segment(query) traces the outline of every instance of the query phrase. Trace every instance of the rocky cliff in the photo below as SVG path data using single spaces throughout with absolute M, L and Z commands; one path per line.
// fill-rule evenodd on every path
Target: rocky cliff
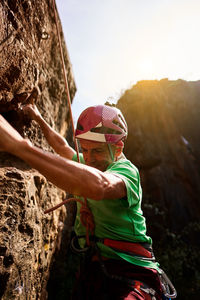
M 52 1 L 48 0 L 37 0 L 33 1 L 27 0 L 5 0 L 0 3 L 0 98 L 0 112 L 24 137 L 28 137 L 36 145 L 46 150 L 53 151 L 49 147 L 36 124 L 26 119 L 20 110 L 20 104 L 35 102 L 46 121 L 65 137 L 70 130 L 70 122 L 63 79 Z M 4 300 L 19 299 L 47 299 L 46 285 L 49 275 L 50 266 L 53 259 L 54 252 L 59 248 L 61 236 L 65 221 L 67 212 L 65 208 L 61 208 L 50 215 L 44 215 L 44 209 L 50 207 L 61 200 L 66 195 L 50 183 L 36 171 L 17 158 L 5 153 L 0 153 L 0 298 Z M 73 98 L 76 90 L 71 69 L 71 66 L 61 31 L 65 61 L 67 69 L 71 98 Z
M 140 170 L 143 192 L 143 208 L 147 221 L 149 234 L 153 237 L 156 256 L 172 278 L 178 290 L 180 299 L 199 299 L 198 282 L 199 278 L 200 260 L 198 256 L 200 236 L 200 204 L 199 200 L 200 194 L 200 141 L 199 137 L 200 123 L 199 119 L 200 109 L 200 81 L 188 82 L 182 80 L 172 81 L 165 79 L 158 81 L 141 81 L 125 92 L 119 100 L 117 106 L 122 110 L 128 123 L 129 134 L 125 149 L 125 154 Z

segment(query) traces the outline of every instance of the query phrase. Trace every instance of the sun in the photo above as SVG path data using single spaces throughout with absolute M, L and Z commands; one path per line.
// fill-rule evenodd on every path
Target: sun
M 141 74 L 143 78 L 152 77 L 153 77 L 155 72 L 154 67 L 154 65 L 152 61 L 148 59 L 142 59 L 138 66 L 139 70 L 139 71 Z

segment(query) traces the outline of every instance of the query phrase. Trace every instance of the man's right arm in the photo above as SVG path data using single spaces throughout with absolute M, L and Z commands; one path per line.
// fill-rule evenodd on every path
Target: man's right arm
M 29 140 L 23 138 L 0 114 L 0 151 L 4 151 L 12 154 L 20 158 L 37 170 L 50 181 L 58 187 L 72 194 L 96 200 L 123 198 L 126 194 L 125 184 L 120 178 L 111 174 L 107 174 L 95 168 L 85 165 L 76 162 L 51 153 L 34 146 L 32 144 Z
M 76 152 L 75 151 L 72 147 L 70 147 L 66 140 L 49 125 L 43 118 L 35 105 L 29 104 L 22 108 L 25 114 L 27 115 L 38 123 L 46 139 L 49 144 L 59 155 L 68 159 L 72 159 L 72 158 Z

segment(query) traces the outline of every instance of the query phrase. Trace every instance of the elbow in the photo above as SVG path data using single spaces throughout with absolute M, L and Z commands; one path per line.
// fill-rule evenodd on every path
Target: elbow
M 89 197 L 91 199 L 97 201 L 103 200 L 104 198 L 104 191 L 102 187 L 101 186 L 97 186 L 96 188 L 90 190 Z
M 104 197 L 104 185 L 105 185 L 103 181 L 101 176 L 96 176 L 96 178 L 93 178 L 93 181 L 90 180 L 90 183 L 86 185 L 88 187 L 86 188 L 85 189 L 85 193 L 84 193 L 86 197 L 96 201 L 99 201 L 103 199 Z
M 93 198 L 91 198 L 97 201 L 103 200 L 104 198 L 104 193 L 101 188 L 100 190 L 99 188 L 98 192 L 97 190 Z
M 94 184 L 90 191 L 90 194 L 89 198 L 94 200 L 97 201 L 101 201 L 101 200 L 105 199 L 106 192 L 108 188 L 108 183 L 103 180 L 99 180 L 95 185 Z
M 80 183 L 75 185 L 79 187 L 79 191 L 78 195 L 91 199 L 95 201 L 99 201 L 105 199 L 108 193 L 108 189 L 109 191 L 111 187 L 110 181 L 106 178 L 102 172 L 98 173 L 95 169 L 95 173 L 94 170 L 91 177 L 91 171 L 88 176 L 85 176 L 89 173 L 85 172 L 84 173 L 84 177 L 81 177 L 79 182 Z

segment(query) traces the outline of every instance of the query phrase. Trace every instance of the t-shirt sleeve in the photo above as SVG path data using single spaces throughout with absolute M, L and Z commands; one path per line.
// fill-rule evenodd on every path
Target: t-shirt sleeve
M 84 157 L 83 159 L 83 154 L 81 153 L 79 153 L 80 163 L 85 164 Z M 75 153 L 72 158 L 72 160 L 77 162 L 78 161 L 77 157 L 77 153 Z
M 115 163 L 105 172 L 107 172 L 111 173 L 121 178 L 124 182 L 126 187 L 128 204 L 130 206 L 138 204 L 141 201 L 142 193 L 140 182 L 140 178 L 138 169 L 128 161 L 125 162 Z

